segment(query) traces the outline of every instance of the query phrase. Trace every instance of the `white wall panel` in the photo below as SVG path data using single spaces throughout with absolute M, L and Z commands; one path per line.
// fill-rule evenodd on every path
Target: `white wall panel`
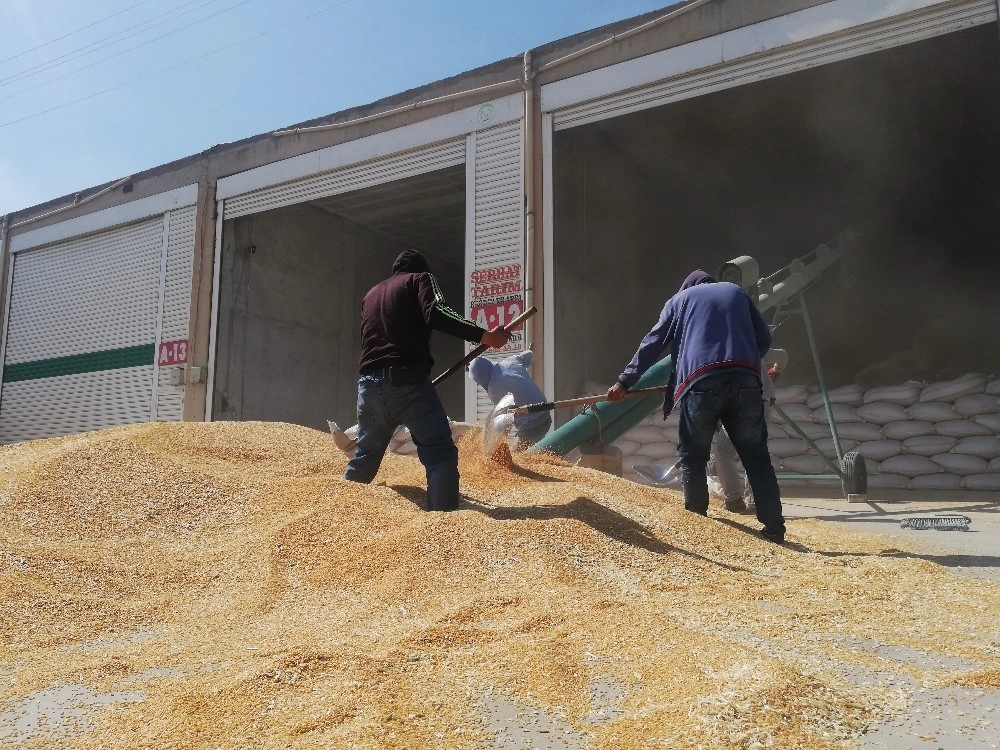
M 519 121 L 475 133 L 471 140 L 474 150 L 473 161 L 474 185 L 473 270 L 480 271 L 519 264 L 521 269 L 518 285 L 520 300 L 519 311 L 523 310 L 524 248 L 524 231 L 523 124 Z M 484 390 L 470 381 L 470 387 L 475 389 L 476 420 L 482 424 L 492 410 L 493 406 Z M 500 354 L 489 358 L 498 360 L 507 354 Z M 472 302 L 473 308 L 482 301 L 474 298 Z M 522 345 L 518 344 L 513 350 L 519 351 Z

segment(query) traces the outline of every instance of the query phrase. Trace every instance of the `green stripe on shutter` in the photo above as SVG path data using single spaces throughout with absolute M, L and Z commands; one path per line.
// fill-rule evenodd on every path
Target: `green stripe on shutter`
M 77 374 L 141 366 L 155 364 L 155 345 L 147 344 L 122 348 L 7 365 L 3 369 L 3 382 L 6 383 Z

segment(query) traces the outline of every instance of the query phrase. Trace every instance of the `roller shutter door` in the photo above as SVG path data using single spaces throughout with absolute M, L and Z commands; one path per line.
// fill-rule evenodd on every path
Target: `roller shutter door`
M 367 162 L 333 170 L 316 175 L 234 196 L 224 201 L 224 216 L 228 219 L 352 191 L 438 170 L 464 163 L 466 146 L 464 137 L 436 144 Z
M 194 207 L 14 254 L 0 406 L 0 444 L 50 437 L 157 419 L 180 419 L 182 388 L 170 385 L 156 366 L 156 347 L 165 335 L 186 340 L 194 239 Z
M 517 316 L 524 308 L 524 223 L 522 122 L 518 121 L 491 129 L 474 133 L 470 139 L 474 194 L 470 201 L 474 207 L 472 276 L 470 316 L 485 327 L 491 327 Z M 486 393 L 469 381 L 474 400 L 469 402 L 478 421 L 483 423 L 493 407 Z M 522 335 L 518 340 L 512 340 L 508 352 L 489 356 L 495 361 L 513 352 L 523 350 L 524 340 Z

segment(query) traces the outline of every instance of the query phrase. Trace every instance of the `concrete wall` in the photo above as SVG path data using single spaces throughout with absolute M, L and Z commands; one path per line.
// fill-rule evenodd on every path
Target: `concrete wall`
M 224 225 L 217 359 L 213 419 L 283 421 L 327 430 L 326 419 L 333 419 L 345 427 L 355 423 L 360 300 L 372 285 L 388 276 L 395 257 L 405 246 L 359 225 L 307 205 L 289 207 L 229 221 Z M 457 266 L 432 257 L 428 258 L 447 295 L 460 301 L 461 271 Z M 438 362 L 437 371 L 463 356 L 462 342 L 437 334 L 432 337 L 432 353 Z M 456 375 L 441 392 L 452 418 L 462 418 L 463 377 Z

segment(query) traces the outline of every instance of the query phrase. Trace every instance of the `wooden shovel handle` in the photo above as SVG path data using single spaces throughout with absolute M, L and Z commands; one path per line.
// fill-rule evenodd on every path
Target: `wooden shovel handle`
M 551 410 L 557 408 L 588 405 L 607 401 L 607 396 L 604 394 L 550 402 L 543 402 L 510 408 L 511 413 L 520 414 L 526 414 Z M 630 398 L 650 395 L 667 391 L 670 386 L 666 385 L 633 390 L 625 392 L 625 398 Z
M 479 345 L 468 354 L 460 361 L 444 372 L 432 380 L 432 384 L 436 385 L 451 375 L 461 370 L 474 359 L 489 349 L 489 345 Z M 506 330 L 511 330 L 524 322 L 536 313 L 538 308 L 533 305 L 516 317 L 507 325 L 500 327 Z

